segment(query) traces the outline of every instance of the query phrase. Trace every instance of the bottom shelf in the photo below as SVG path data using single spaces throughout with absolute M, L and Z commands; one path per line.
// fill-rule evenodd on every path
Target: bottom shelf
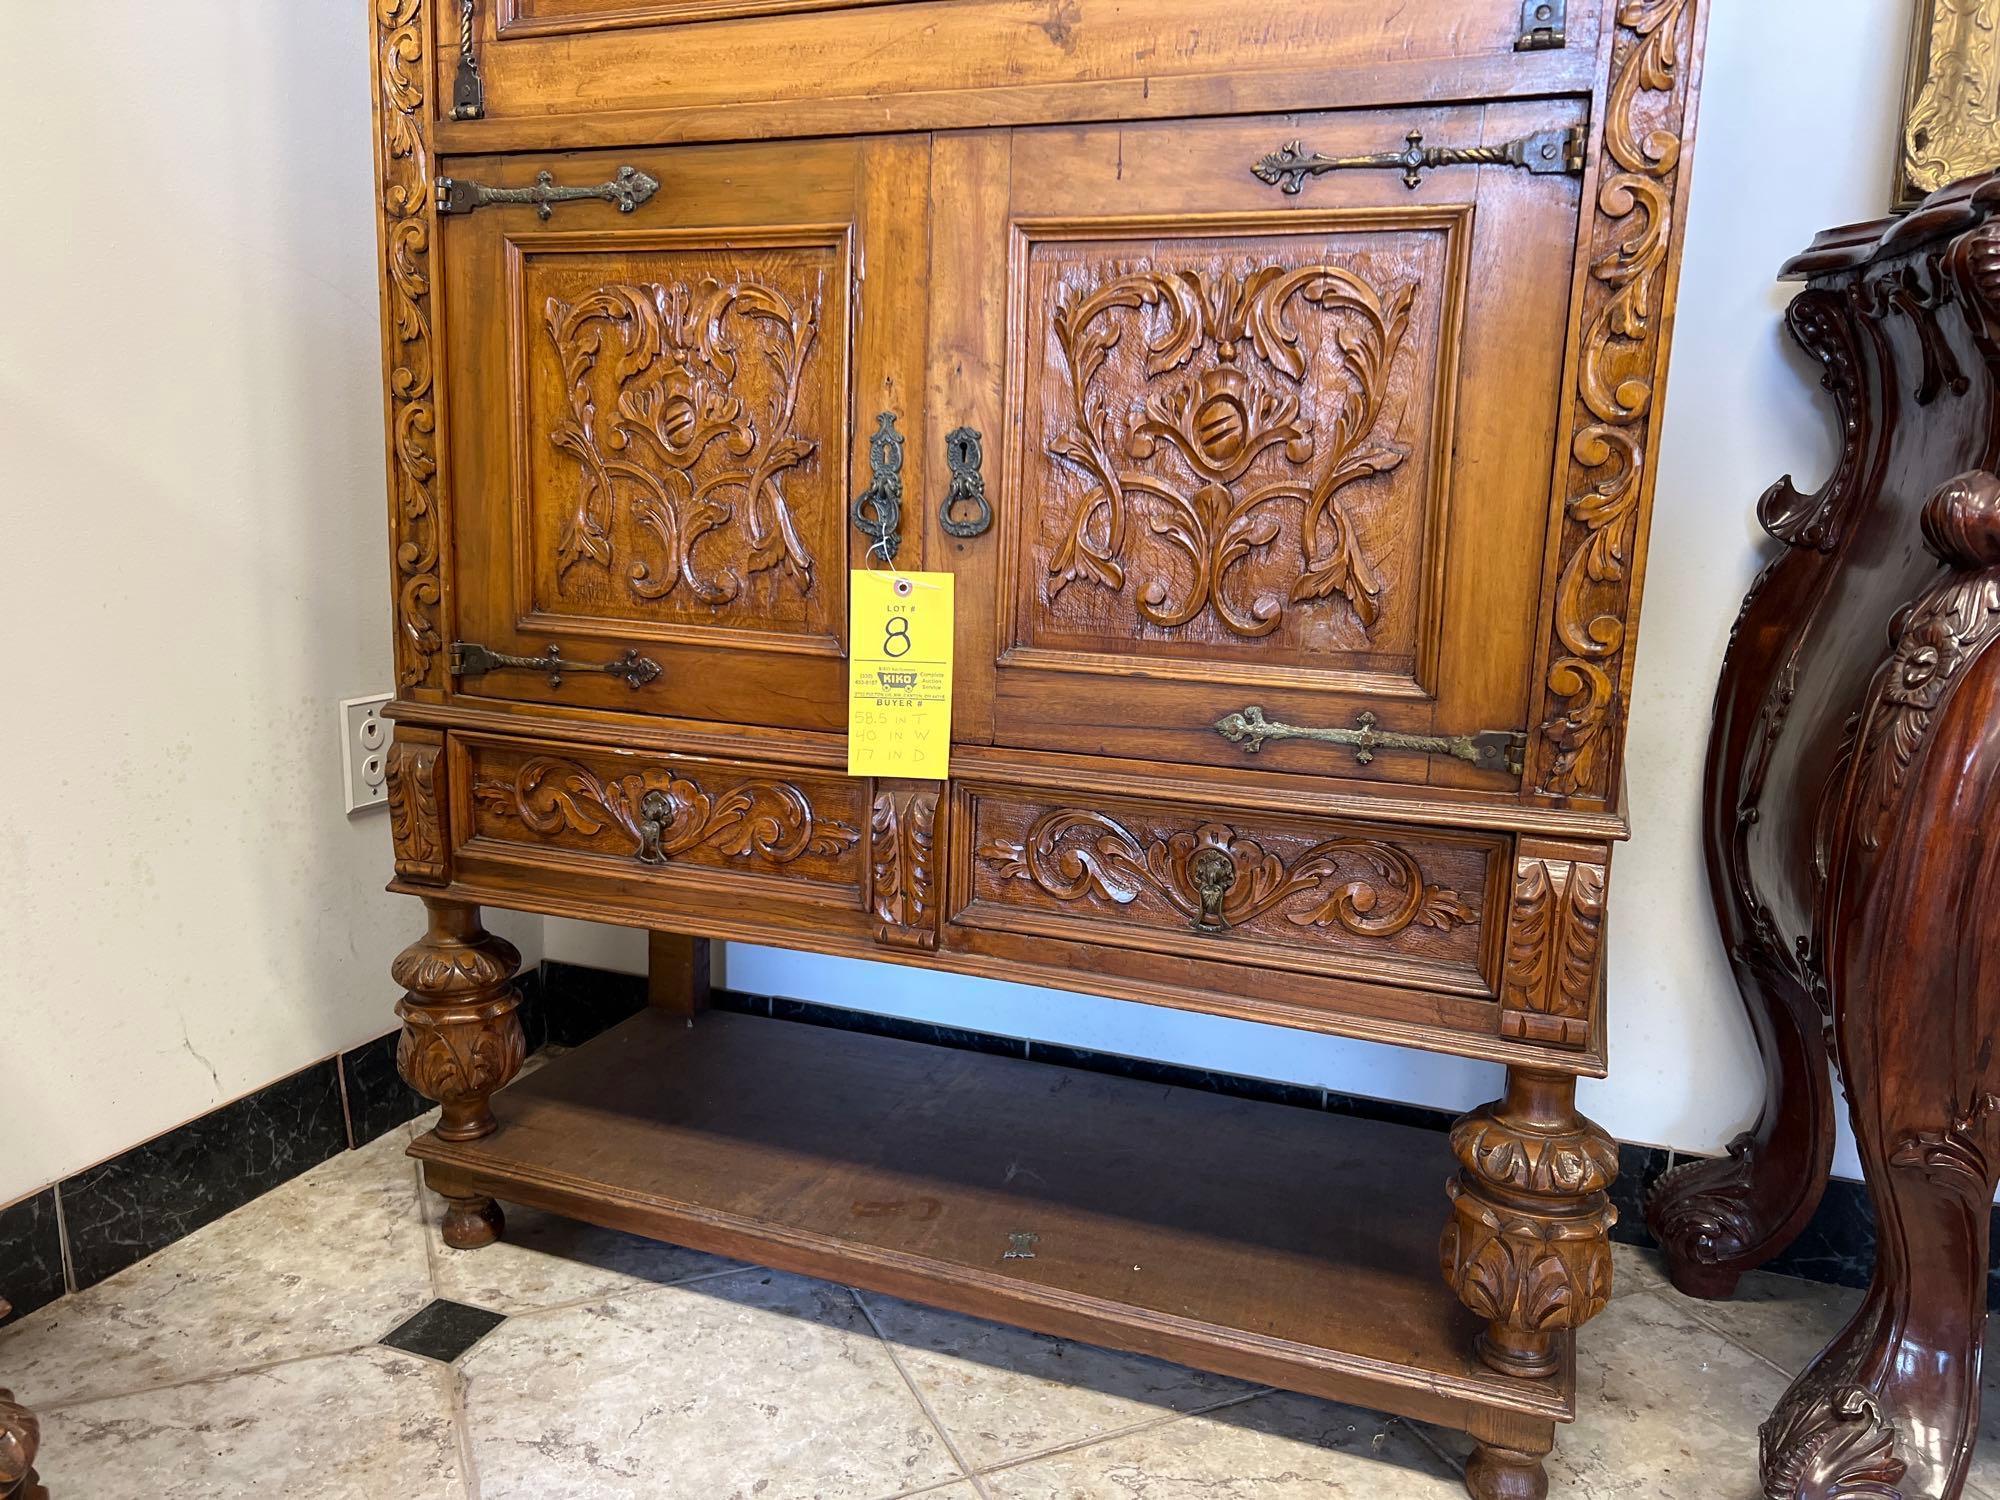
M 1491 1372 L 1471 1353 L 1478 1326 L 1440 1279 L 1436 1245 L 1445 1220 L 1449 1149 L 1436 1133 L 893 1039 L 731 1014 L 685 1019 L 649 1011 L 523 1078 L 494 1100 L 499 1132 L 467 1145 L 424 1136 L 412 1147 L 437 1183 L 684 1245 L 1065 1336 L 1455 1427 L 1486 1419 L 1566 1422 L 1573 1413 L 1574 1368 L 1566 1338 L 1559 1376 L 1528 1381 Z

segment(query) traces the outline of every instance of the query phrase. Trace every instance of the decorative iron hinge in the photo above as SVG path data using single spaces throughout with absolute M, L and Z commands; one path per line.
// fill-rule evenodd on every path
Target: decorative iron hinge
M 851 518 L 856 528 L 871 539 L 870 555 L 892 565 L 900 549 L 903 499 L 904 436 L 897 431 L 897 414 L 885 411 L 878 415 L 878 427 L 870 440 L 871 486 L 852 501 Z
M 1226 740 L 1242 746 L 1246 753 L 1257 753 L 1267 741 L 1305 739 L 1352 747 L 1358 764 L 1368 765 L 1379 750 L 1394 750 L 1451 756 L 1488 771 L 1521 775 L 1528 736 L 1525 732 L 1489 730 L 1467 735 L 1442 736 L 1409 734 L 1379 729 L 1376 715 L 1366 712 L 1357 716 L 1355 728 L 1302 727 L 1268 720 L 1260 706 L 1251 706 L 1217 720 L 1213 727 Z
M 1411 130 L 1404 151 L 1337 157 L 1308 153 L 1297 139 L 1259 160 L 1251 169 L 1256 177 L 1292 196 L 1301 193 L 1306 177 L 1341 170 L 1402 168 L 1406 184 L 1413 190 L 1421 184 L 1423 171 L 1451 165 L 1493 165 L 1520 168 L 1538 176 L 1582 173 L 1585 163 L 1585 135 L 1581 126 L 1546 130 L 1500 145 L 1468 147 L 1425 147 L 1421 131 Z
M 635 691 L 658 678 L 662 672 L 660 664 L 629 649 L 620 659 L 607 663 L 580 663 L 564 660 L 559 645 L 551 644 L 542 656 L 522 656 L 499 653 L 477 643 L 453 642 L 450 652 L 450 672 L 457 677 L 479 676 L 498 671 L 525 670 L 546 672 L 551 688 L 560 688 L 565 674 L 599 674 L 621 678 Z
M 650 175 L 629 165 L 620 167 L 612 181 L 589 187 L 569 187 L 557 185 L 548 170 L 538 174 L 535 185 L 518 188 L 494 187 L 451 177 L 439 177 L 435 183 L 437 210 L 440 214 L 466 214 L 491 205 L 534 204 L 540 219 L 550 219 L 554 203 L 596 199 L 615 204 L 620 212 L 629 214 L 656 194 L 661 184 Z
M 1559 50 L 1566 47 L 1566 0 L 1523 0 L 1521 34 L 1515 45 L 1515 51 Z
M 460 0 L 459 60 L 454 85 L 451 118 L 458 120 L 480 119 L 483 115 L 483 80 L 479 72 L 475 46 L 475 14 L 476 0 Z

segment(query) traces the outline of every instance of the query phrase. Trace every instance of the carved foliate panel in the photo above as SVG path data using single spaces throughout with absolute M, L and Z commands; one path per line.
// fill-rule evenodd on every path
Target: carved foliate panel
M 703 628 L 827 639 L 837 636 L 842 589 L 848 334 L 846 251 L 836 242 L 529 256 L 524 267 L 527 513 L 520 521 L 525 598 L 542 617 L 651 624 L 666 638 L 698 637 Z
M 385 766 L 396 873 L 403 880 L 435 885 L 449 883 L 449 868 L 441 797 L 444 757 L 443 736 L 434 732 L 407 728 L 398 729 Z
M 936 948 L 942 891 L 938 857 L 939 788 L 933 783 L 880 783 L 870 818 L 870 907 L 876 919 L 876 937 L 879 942 L 929 951 Z
M 1600 980 L 1608 869 L 1601 863 L 1527 855 L 1517 861 L 1507 944 L 1500 1031 L 1503 1036 L 1575 1047 L 1587 1046 Z
M 1124 804 L 1053 805 L 995 794 L 973 799 L 970 836 L 972 866 L 965 887 L 975 922 L 990 925 L 1095 929 L 1100 936 L 1189 952 L 1191 943 L 1242 944 L 1334 964 L 1341 957 L 1394 965 L 1400 973 L 1459 990 L 1485 991 L 1486 914 L 1499 841 L 1423 833 L 1384 833 L 1265 817 L 1207 818 L 1192 810 Z
M 1654 480 L 1654 447 L 1665 368 L 1665 315 L 1683 169 L 1682 135 L 1692 50 L 1700 11 L 1696 0 L 1631 0 L 1619 6 L 1612 79 L 1602 131 L 1603 163 L 1594 208 L 1585 218 L 1588 261 L 1569 453 L 1558 467 L 1561 494 L 1540 713 L 1527 767 L 1527 784 L 1546 795 L 1606 799 L 1612 794 L 1631 675 L 1632 609 L 1641 546 Z
M 1037 652 L 1125 653 L 1182 660 L 1415 675 L 1433 607 L 1425 565 L 1439 539 L 1442 474 L 1438 451 L 1447 399 L 1438 369 L 1457 336 L 1452 214 L 1431 214 L 1400 224 L 1312 232 L 1170 237 L 1032 239 L 1028 245 L 1023 300 L 1020 483 L 1024 511 L 1017 551 L 1015 644 Z
M 469 791 L 474 836 L 615 857 L 643 868 L 693 867 L 860 887 L 864 857 L 865 782 L 682 759 L 667 763 L 632 754 L 547 755 L 528 747 L 478 745 L 469 751 Z
M 439 686 L 442 521 L 437 441 L 436 351 L 433 338 L 432 249 L 434 238 L 429 134 L 432 105 L 427 92 L 433 80 L 424 0 L 375 0 L 377 171 L 381 231 L 384 358 L 388 405 L 388 452 L 391 539 L 395 573 L 395 672 L 399 688 Z

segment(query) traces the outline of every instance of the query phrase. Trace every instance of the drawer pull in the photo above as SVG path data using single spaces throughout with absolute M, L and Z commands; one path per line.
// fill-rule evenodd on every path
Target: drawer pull
M 1525 732 L 1489 730 L 1467 735 L 1444 736 L 1416 735 L 1379 729 L 1376 715 L 1366 712 L 1357 716 L 1355 728 L 1325 728 L 1296 726 L 1267 719 L 1261 707 L 1251 706 L 1218 719 L 1212 727 L 1225 739 L 1254 755 L 1267 741 L 1305 739 L 1353 747 L 1357 764 L 1369 764 L 1380 749 L 1448 755 L 1486 770 L 1521 775 L 1527 738 Z
M 1521 33 L 1514 50 L 1524 52 L 1562 49 L 1566 47 L 1566 0 L 1523 0 Z
M 870 440 L 871 486 L 854 500 L 850 514 L 855 527 L 871 539 L 870 555 L 893 564 L 900 549 L 903 496 L 904 437 L 896 430 L 897 414 L 885 411 L 878 415 L 878 428 Z
M 629 214 L 653 197 L 661 185 L 654 177 L 629 165 L 620 167 L 611 181 L 591 187 L 569 187 L 556 184 L 551 173 L 542 170 L 532 186 L 517 188 L 495 187 L 443 175 L 436 180 L 436 206 L 440 215 L 466 214 L 491 205 L 533 204 L 540 219 L 549 220 L 555 203 L 597 199 L 614 204 L 621 213 Z
M 981 433 L 969 427 L 962 427 L 949 434 L 946 441 L 947 464 L 951 475 L 949 490 L 940 508 L 940 523 L 946 533 L 957 538 L 972 538 L 984 534 L 992 524 L 993 514 L 983 475 L 983 449 Z M 970 517 L 961 518 L 958 512 L 965 506 L 971 507 Z
M 519 656 L 496 652 L 476 643 L 454 642 L 451 649 L 450 670 L 455 677 L 471 677 L 499 671 L 526 670 L 546 672 L 551 688 L 560 688 L 565 674 L 600 674 L 622 678 L 635 691 L 659 677 L 663 671 L 658 663 L 630 649 L 617 660 L 606 663 L 581 663 L 563 660 L 559 645 L 551 644 L 542 656 Z
M 1257 178 L 1291 196 L 1301 193 L 1306 177 L 1340 170 L 1401 168 L 1408 188 L 1417 189 L 1426 170 L 1452 165 L 1496 165 L 1520 168 L 1536 175 L 1581 174 L 1585 164 L 1584 132 L 1579 126 L 1542 131 L 1501 145 L 1468 147 L 1426 147 L 1421 131 L 1411 130 L 1403 150 L 1337 158 L 1307 152 L 1298 139 L 1259 160 L 1251 169 Z
M 483 115 L 483 81 L 480 75 L 475 47 L 475 0 L 459 0 L 459 56 L 454 86 L 451 118 L 455 120 L 480 119 Z
M 1238 873 L 1235 861 L 1229 853 L 1219 847 L 1207 846 L 1198 851 L 1190 863 L 1190 875 L 1200 906 L 1192 924 L 1196 931 L 1213 933 L 1225 930 L 1228 924 L 1223 912 L 1224 901 L 1237 882 Z

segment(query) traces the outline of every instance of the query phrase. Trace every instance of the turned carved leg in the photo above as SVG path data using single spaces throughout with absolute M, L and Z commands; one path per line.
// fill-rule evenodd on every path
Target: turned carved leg
M 521 957 L 512 945 L 484 930 L 475 905 L 425 896 L 428 919 L 426 935 L 397 956 L 391 974 L 407 991 L 396 1008 L 404 1024 L 397 1052 L 400 1071 L 412 1088 L 441 1105 L 438 1137 L 461 1142 L 482 1138 L 498 1127 L 489 1105 L 491 1095 L 515 1078 L 525 1058 L 525 1042 L 517 1011 L 521 999 L 513 981 Z M 498 1205 L 485 1195 L 455 1194 L 434 1174 L 430 1180 L 448 1201 L 443 1237 L 455 1248 L 473 1248 L 493 1242 L 504 1224 Z

